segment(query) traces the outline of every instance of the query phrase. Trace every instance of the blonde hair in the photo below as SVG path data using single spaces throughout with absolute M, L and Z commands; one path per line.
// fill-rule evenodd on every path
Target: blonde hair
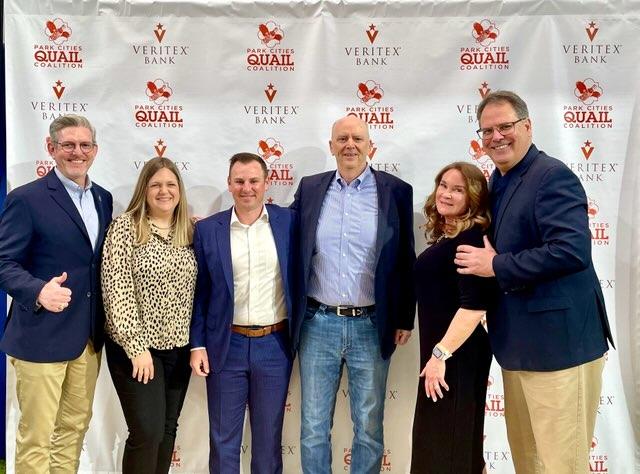
M 426 219 L 424 226 L 426 241 L 431 244 L 436 242 L 440 237 L 445 236 L 451 238 L 457 236 L 460 232 L 478 224 L 483 231 L 490 226 L 489 197 L 486 179 L 482 172 L 475 165 L 464 162 L 454 162 L 444 167 L 436 176 L 434 190 L 427 198 L 423 208 L 423 213 Z M 436 201 L 436 192 L 444 174 L 451 169 L 459 170 L 464 180 L 467 199 L 467 211 L 462 215 L 456 218 L 454 232 L 445 233 L 445 219 L 437 212 Z
M 174 230 L 172 244 L 177 247 L 191 245 L 193 241 L 193 225 L 188 215 L 186 195 L 182 179 L 176 165 L 169 159 L 161 157 L 155 157 L 145 163 L 141 171 L 130 202 L 126 210 L 132 218 L 136 236 L 135 245 L 145 245 L 149 240 L 151 232 L 148 220 L 148 214 L 146 196 L 148 185 L 152 177 L 162 168 L 166 168 L 174 174 L 178 182 L 179 192 L 179 201 L 174 211 L 172 223 Z

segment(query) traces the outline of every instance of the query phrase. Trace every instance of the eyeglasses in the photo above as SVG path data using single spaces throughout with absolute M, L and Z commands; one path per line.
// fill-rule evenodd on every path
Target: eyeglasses
M 517 123 L 527 119 L 529 117 L 524 117 L 512 122 L 508 122 L 500 124 L 494 127 L 481 128 L 475 131 L 481 139 L 486 139 L 491 138 L 496 130 L 503 136 L 513 133 L 515 126 Z
M 77 144 L 73 142 L 65 142 L 59 143 L 61 142 L 54 141 L 53 143 L 57 144 L 66 152 L 73 152 L 76 148 L 77 145 L 83 153 L 88 153 L 92 151 L 97 144 L 89 142 L 84 142 Z

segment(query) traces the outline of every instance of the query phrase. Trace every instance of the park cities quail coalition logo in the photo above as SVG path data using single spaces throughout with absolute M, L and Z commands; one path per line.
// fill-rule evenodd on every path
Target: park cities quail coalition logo
M 43 68 L 55 68 L 78 69 L 83 68 L 83 59 L 81 58 L 82 46 L 70 42 L 73 32 L 71 26 L 64 20 L 60 18 L 48 19 L 42 27 L 43 35 L 48 39 L 48 43 L 34 45 L 34 67 Z
M 504 394 L 495 392 L 494 378 L 490 375 L 487 382 L 487 392 L 485 406 L 485 417 L 504 417 Z
M 573 64 L 607 64 L 616 56 L 621 56 L 623 45 L 618 43 L 605 43 L 596 41 L 596 37 L 601 29 L 595 21 L 589 21 L 584 29 L 586 35 L 582 37 L 584 41 L 580 42 L 562 44 L 562 48 L 565 55 L 571 60 Z
M 390 449 L 383 448 L 383 452 L 381 465 L 380 472 L 393 472 L 392 453 Z M 351 448 L 343 448 L 343 471 L 351 471 L 351 459 L 352 457 Z
M 252 117 L 253 121 L 256 125 L 286 125 L 288 120 L 298 116 L 301 106 L 290 104 L 281 104 L 280 100 L 277 96 L 279 91 L 271 81 L 264 88 L 262 98 L 263 104 L 259 105 L 255 104 L 243 105 L 244 114 L 249 117 Z
M 473 23 L 471 29 L 471 35 L 475 42 L 473 46 L 464 46 L 460 48 L 460 64 L 459 69 L 464 71 L 477 70 L 508 70 L 510 63 L 508 56 L 509 50 L 509 46 L 502 46 L 494 44 L 500 36 L 500 31 L 494 22 L 488 19 L 484 19 Z
M 394 129 L 395 125 L 392 115 L 394 111 L 394 107 L 380 105 L 385 95 L 384 90 L 380 84 L 372 80 L 357 83 L 356 95 L 362 105 L 352 106 L 346 107 L 346 113 L 360 118 L 369 124 L 369 129 L 388 130 Z
M 576 159 L 566 163 L 572 171 L 577 175 L 581 182 L 585 183 L 600 182 L 605 182 L 608 178 L 617 177 L 620 163 L 603 162 L 598 160 L 598 153 L 593 154 L 597 148 L 592 141 L 586 140 L 579 148 L 580 152 L 576 152 Z
M 591 236 L 592 246 L 608 246 L 610 242 L 610 225 L 608 221 L 603 220 L 600 216 L 600 208 L 594 199 L 587 197 L 587 209 L 589 220 L 589 225 Z
M 600 449 L 598 448 L 599 440 L 593 435 L 590 447 L 589 464 L 589 473 L 594 474 L 598 474 L 610 472 L 607 465 L 608 461 L 608 454 L 602 454 Z
M 47 88 L 47 96 L 36 97 L 30 100 L 30 106 L 33 111 L 37 113 L 39 119 L 49 122 L 62 115 L 70 113 L 81 114 L 85 115 L 88 111 L 88 103 L 79 101 L 69 100 L 69 96 L 73 95 L 69 90 L 68 86 L 60 79 L 51 84 L 51 88 Z
M 153 36 L 149 35 L 149 38 L 152 44 L 133 44 L 132 49 L 134 56 L 141 58 L 144 65 L 176 65 L 178 60 L 189 55 L 190 50 L 190 46 L 183 44 L 168 44 L 164 42 L 167 31 L 165 25 L 160 22 L 153 28 Z
M 147 99 L 144 103 L 134 105 L 135 126 L 141 128 L 183 128 L 184 124 L 182 115 L 183 107 L 173 103 L 174 91 L 170 84 L 162 79 L 158 78 L 146 83 L 145 94 Z
M 384 35 L 380 35 L 380 29 L 376 25 L 372 23 L 364 31 L 366 35 L 363 39 L 365 44 L 345 46 L 344 50 L 347 57 L 353 58 L 355 66 L 388 66 L 391 60 L 400 56 L 402 48 L 402 46 L 394 46 L 383 44 L 378 40 Z
M 294 48 L 281 48 L 280 45 L 284 41 L 285 35 L 283 28 L 272 20 L 259 24 L 257 30 L 257 38 L 262 46 L 259 48 L 247 48 L 246 67 L 247 71 L 263 71 L 267 72 L 278 71 L 282 71 L 293 72 L 295 67 L 294 60 Z
M 285 163 L 283 159 L 284 149 L 281 143 L 275 138 L 270 137 L 258 141 L 257 153 L 267 163 L 269 185 L 293 186 L 293 177 L 291 173 L 294 166 L 290 163 Z
M 177 169 L 181 172 L 187 172 L 191 170 L 191 162 L 187 161 L 179 161 L 173 158 L 165 157 L 165 153 L 168 148 L 168 146 L 164 140 L 160 137 L 153 146 L 153 150 L 155 151 L 155 157 L 161 158 L 165 158 L 169 159 L 176 165 Z M 136 170 L 141 170 L 147 160 L 134 160 L 133 164 Z
M 172 453 L 171 462 L 171 467 L 173 468 L 177 468 L 181 467 L 182 462 L 180 453 L 181 449 L 179 445 L 176 445 Z
M 574 83 L 573 95 L 579 103 L 567 104 L 563 106 L 563 112 L 564 128 L 578 128 L 582 129 L 587 128 L 613 128 L 614 121 L 612 116 L 613 106 L 605 103 L 601 100 L 604 95 L 604 89 L 601 83 L 589 77 L 589 78 L 579 80 Z

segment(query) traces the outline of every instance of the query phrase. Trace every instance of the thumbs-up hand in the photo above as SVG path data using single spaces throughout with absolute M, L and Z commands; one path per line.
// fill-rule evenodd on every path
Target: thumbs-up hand
M 61 312 L 70 304 L 72 291 L 70 289 L 62 286 L 62 285 L 67 279 L 67 273 L 63 272 L 60 276 L 53 277 L 50 281 L 45 284 L 40 293 L 37 300 L 39 304 L 49 311 L 57 313 Z

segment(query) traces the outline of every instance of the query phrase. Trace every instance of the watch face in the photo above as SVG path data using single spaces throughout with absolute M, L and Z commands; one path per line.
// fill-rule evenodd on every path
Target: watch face
M 432 351 L 432 354 L 438 359 L 442 359 L 444 356 L 443 352 L 437 347 L 434 347 Z

